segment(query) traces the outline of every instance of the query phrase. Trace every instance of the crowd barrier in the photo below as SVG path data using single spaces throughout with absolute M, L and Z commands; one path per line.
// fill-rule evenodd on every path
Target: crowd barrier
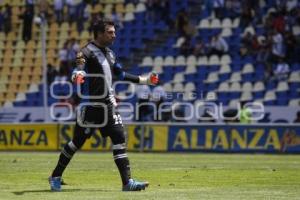
M 132 151 L 155 152 L 212 152 L 245 153 L 300 153 L 300 126 L 283 124 L 279 125 L 243 125 L 229 124 L 225 125 L 203 124 L 147 124 L 140 123 L 124 125 L 127 133 L 127 142 L 128 150 Z M 74 127 L 74 123 L 65 123 L 61 124 L 0 124 L 0 150 L 35 150 L 39 151 L 60 150 L 72 137 Z M 112 145 L 109 138 L 102 138 L 100 132 L 96 131 L 81 149 L 85 151 L 101 151 L 110 150 Z

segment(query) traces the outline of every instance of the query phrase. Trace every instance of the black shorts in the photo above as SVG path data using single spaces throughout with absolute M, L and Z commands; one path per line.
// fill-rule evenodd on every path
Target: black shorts
M 75 133 L 78 132 L 84 133 L 87 137 L 90 137 L 96 129 L 99 129 L 103 137 L 120 135 L 118 136 L 123 137 L 122 135 L 124 135 L 124 130 L 121 117 L 119 113 L 115 110 L 113 106 L 101 107 L 90 106 L 86 106 L 81 113 L 81 116 L 76 120 Z

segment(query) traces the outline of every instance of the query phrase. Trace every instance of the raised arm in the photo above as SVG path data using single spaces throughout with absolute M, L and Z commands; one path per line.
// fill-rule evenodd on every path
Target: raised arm
M 86 62 L 86 59 L 83 53 L 81 51 L 77 53 L 76 58 L 76 68 L 73 70 L 71 79 L 73 83 L 80 84 L 84 83 L 84 77 L 86 76 L 86 72 L 84 70 Z
M 117 62 L 115 62 L 115 64 L 113 66 L 113 73 L 117 76 L 119 80 L 123 80 L 128 81 L 135 83 L 150 85 L 157 85 L 159 81 L 159 77 L 158 76 L 155 72 L 151 72 L 150 74 L 143 76 L 139 76 L 128 73 L 124 71 L 121 64 Z

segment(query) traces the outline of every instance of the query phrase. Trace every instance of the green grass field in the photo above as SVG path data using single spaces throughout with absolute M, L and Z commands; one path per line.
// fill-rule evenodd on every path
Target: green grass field
M 15 199 L 29 200 L 36 199 L 51 200 L 49 199 L 61 200 L 114 199 L 112 200 L 131 199 L 141 200 L 146 199 L 157 199 L 161 200 L 170 199 L 237 199 L 300 199 L 300 155 L 253 155 L 231 154 L 163 154 L 137 153 L 129 153 L 132 171 L 134 177 L 141 180 L 147 180 L 151 183 L 147 191 L 135 192 L 121 192 L 120 180 L 117 169 L 114 164 L 111 153 L 77 153 L 65 173 L 64 180 L 68 185 L 63 186 L 63 192 L 50 192 L 47 178 L 57 161 L 59 153 L 42 153 L 0 152 L 0 199 L 10 200 Z

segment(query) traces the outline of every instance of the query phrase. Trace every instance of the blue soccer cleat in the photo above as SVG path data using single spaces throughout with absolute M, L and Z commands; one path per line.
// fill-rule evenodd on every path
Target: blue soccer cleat
M 51 189 L 51 191 L 61 191 L 61 177 L 51 177 L 51 176 L 48 178 Z
M 129 180 L 128 184 L 124 185 L 122 190 L 125 191 L 138 191 L 145 190 L 146 186 L 147 188 L 149 184 L 148 182 L 142 182 L 136 181 L 132 179 L 129 179 Z

